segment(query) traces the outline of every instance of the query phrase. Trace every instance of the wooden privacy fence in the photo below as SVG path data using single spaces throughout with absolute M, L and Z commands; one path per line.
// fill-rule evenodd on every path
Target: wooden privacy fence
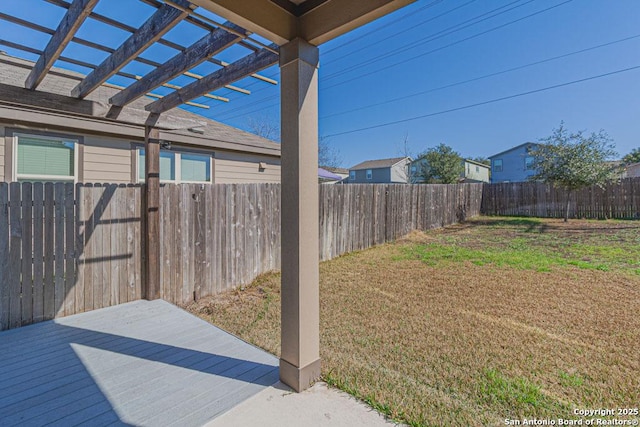
M 141 298 L 142 271 L 140 186 L 110 185 L 90 185 L 67 183 L 0 183 L 0 330 L 109 306 Z
M 424 230 L 441 227 L 462 221 L 466 218 L 479 215 L 482 195 L 482 184 L 453 184 L 415 185 L 350 184 L 346 185 L 320 185 L 320 260 L 328 260 L 345 253 L 370 247 L 382 243 L 394 240 L 414 230 Z
M 482 213 L 486 215 L 509 215 L 560 218 L 565 215 L 567 191 L 561 188 L 556 188 L 549 184 L 530 182 L 511 183 L 485 184 L 483 189 L 482 206 Z M 626 219 L 640 219 L 640 178 L 628 178 L 617 182 L 610 183 L 602 187 L 594 186 L 585 188 L 572 192 L 570 198 L 569 217 L 576 218 L 599 219 L 605 218 Z
M 144 222 L 142 218 L 142 187 L 137 185 L 50 183 L 0 183 L 0 330 L 140 299 L 144 280 Z M 181 304 L 250 282 L 260 274 L 280 268 L 280 184 L 168 185 L 160 188 L 161 281 L 160 292 L 162 299 Z M 349 252 L 393 240 L 413 230 L 440 227 L 480 213 L 482 184 L 438 185 L 369 185 L 320 185 L 320 258 L 324 260 Z

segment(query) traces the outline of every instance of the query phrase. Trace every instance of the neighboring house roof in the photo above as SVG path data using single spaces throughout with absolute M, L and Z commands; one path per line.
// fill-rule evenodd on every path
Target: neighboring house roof
M 331 172 L 325 169 L 319 167 L 318 170 L 318 177 L 322 179 L 329 180 L 339 181 L 343 179 L 344 178 Z
M 349 170 L 345 168 L 336 167 L 320 166 L 324 169 L 335 174 L 340 174 L 347 175 L 349 174 Z
M 491 169 L 490 168 L 490 166 L 486 164 L 472 160 L 468 159 L 464 159 L 465 162 L 469 163 L 483 167 Z
M 525 146 L 529 146 L 531 145 L 535 146 L 539 145 L 538 143 L 530 142 L 525 142 L 525 143 L 518 145 L 498 153 L 488 157 L 490 159 L 497 157 L 509 152 L 520 148 Z
M 399 157 L 395 158 L 384 159 L 372 160 L 368 160 L 351 167 L 349 170 L 376 169 L 381 168 L 388 168 L 393 166 L 401 162 L 406 160 L 411 161 L 410 157 Z
M 25 60 L 0 53 L 0 103 L 19 104 L 34 109 L 89 116 L 95 119 L 116 122 L 144 124 L 144 119 L 150 114 L 143 108 L 154 100 L 145 96 L 134 101 L 122 110 L 116 117 L 108 100 L 121 90 L 103 85 L 82 100 L 70 96 L 71 90 L 86 76 L 76 72 L 54 67 L 49 72 L 35 92 L 24 88 L 24 83 L 35 62 Z M 170 129 L 171 134 L 175 135 L 176 142 L 211 148 L 217 148 L 241 151 L 258 152 L 280 157 L 280 144 L 250 133 L 218 122 L 179 108 L 174 108 L 160 116 L 183 124 L 177 128 Z M 156 126 L 162 127 L 162 122 Z

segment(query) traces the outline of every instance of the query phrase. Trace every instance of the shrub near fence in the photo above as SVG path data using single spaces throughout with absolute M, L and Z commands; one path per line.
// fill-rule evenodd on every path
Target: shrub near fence
M 141 298 L 144 269 L 144 248 L 142 208 L 142 187 L 137 185 L 49 183 L 0 183 L 0 330 L 135 300 Z M 250 282 L 260 274 L 280 268 L 280 184 L 236 184 L 214 185 L 182 184 L 161 186 L 161 298 L 174 303 L 184 303 Z M 393 240 L 413 230 L 440 227 L 480 213 L 482 184 L 440 185 L 365 185 L 320 186 L 320 258 L 324 260 L 349 252 Z
M 549 184 L 531 182 L 484 184 L 481 212 L 486 215 L 510 215 L 555 218 L 563 218 L 565 212 L 567 191 Z M 620 181 L 610 183 L 602 187 L 596 186 L 588 187 L 572 192 L 570 200 L 570 218 L 600 219 L 606 218 L 619 219 L 640 219 L 640 178 L 628 178 Z

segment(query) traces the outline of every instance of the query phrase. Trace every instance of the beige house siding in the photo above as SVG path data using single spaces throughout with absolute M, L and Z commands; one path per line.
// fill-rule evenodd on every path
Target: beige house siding
M 0 181 L 11 181 L 11 141 L 7 141 L 13 132 L 40 135 L 65 136 L 78 139 L 78 171 L 77 178 L 79 182 L 96 183 L 126 183 L 137 182 L 137 149 L 144 145 L 135 138 L 130 139 L 79 132 L 60 130 L 49 131 L 37 126 L 9 126 L 1 125 L 0 130 Z M 280 158 L 266 154 L 237 152 L 205 147 L 184 146 L 178 143 L 173 145 L 174 149 L 181 152 L 213 153 L 212 165 L 213 183 L 243 183 L 280 182 Z M 260 168 L 261 163 L 265 168 Z
M 280 159 L 275 157 L 231 152 L 215 151 L 214 183 L 249 183 L 272 182 L 280 182 Z M 265 169 L 260 169 L 260 162 L 264 163 Z
M 128 141 L 106 137 L 86 136 L 84 140 L 84 182 L 93 182 L 126 183 L 132 182 L 133 174 L 131 148 L 131 143 Z
M 0 182 L 6 181 L 5 180 L 5 130 L 4 126 L 0 126 Z

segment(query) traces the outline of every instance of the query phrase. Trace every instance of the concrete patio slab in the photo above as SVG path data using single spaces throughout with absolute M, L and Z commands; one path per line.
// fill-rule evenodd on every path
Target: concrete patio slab
M 280 382 L 273 386 L 269 387 L 246 400 L 207 424 L 206 427 L 248 426 L 275 427 L 343 427 L 386 427 L 398 425 L 388 421 L 376 411 L 345 393 L 329 387 L 324 382 L 317 383 L 311 388 L 300 393 L 296 393 Z

